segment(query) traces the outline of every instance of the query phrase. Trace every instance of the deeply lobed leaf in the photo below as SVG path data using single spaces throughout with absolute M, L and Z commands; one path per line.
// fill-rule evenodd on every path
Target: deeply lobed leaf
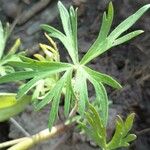
M 86 113 L 85 112 L 85 117 L 86 125 L 85 123 L 81 123 L 84 125 L 82 125 L 85 131 L 96 143 L 97 144 L 101 147 L 106 148 L 106 130 L 104 126 L 103 125 L 101 118 L 100 119 L 99 114 L 93 105 L 89 104 L 88 107 L 88 109 Z
M 116 129 L 114 135 L 112 139 L 108 144 L 108 148 L 111 150 L 122 147 L 126 147 L 129 146 L 129 142 L 130 142 L 136 139 L 136 135 L 132 134 L 129 133 L 129 132 L 131 129 L 133 125 L 133 122 L 135 115 L 133 112 L 132 114 L 130 114 L 127 118 L 125 122 L 122 120 L 120 116 L 119 116 L 117 121 L 116 124 Z
M 104 12 L 101 29 L 99 32 L 99 35 L 95 42 L 94 43 L 90 48 L 86 54 L 83 57 L 80 62 L 80 63 L 85 65 L 86 64 L 95 58 L 111 48 L 112 47 L 123 43 L 137 36 L 142 33 L 144 32 L 140 30 L 139 30 L 129 33 L 128 34 L 121 37 L 120 36 L 132 26 L 150 7 L 150 4 L 148 4 L 139 9 L 136 13 L 130 16 L 121 23 L 108 35 L 112 23 L 113 17 L 113 7 L 111 2 L 109 5 L 108 12 L 108 16 L 105 11 L 105 14 Z
M 99 72 L 93 70 L 88 67 L 85 66 L 84 68 L 90 76 L 91 76 L 97 81 L 108 85 L 114 88 L 120 89 L 121 88 L 123 87 L 115 80 L 110 76 L 105 74 L 103 74 Z
M 137 12 L 130 16 L 117 26 L 111 33 L 108 38 L 113 41 L 115 40 L 113 39 L 117 39 L 120 35 L 126 31 L 134 24 L 135 24 L 136 21 L 150 8 L 150 4 L 148 4 L 144 6 L 137 11 Z
M 62 23 L 65 34 L 62 33 L 56 29 L 50 26 L 46 25 L 41 25 L 42 28 L 48 32 L 51 37 L 54 37 L 60 40 L 63 44 L 67 50 L 74 64 L 77 64 L 78 62 L 78 53 L 77 36 L 77 10 L 74 10 L 73 6 L 72 8 L 71 6 L 69 11 L 68 11 L 63 4 L 59 1 L 58 3 L 58 7 Z

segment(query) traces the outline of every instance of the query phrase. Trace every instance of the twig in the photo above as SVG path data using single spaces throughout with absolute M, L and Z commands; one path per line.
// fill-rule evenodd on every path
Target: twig
M 136 135 L 142 135 L 146 133 L 150 133 L 150 128 L 145 128 L 147 129 L 144 129 L 140 131 L 136 131 Z
M 19 25 L 21 25 L 25 23 L 26 22 L 37 13 L 47 6 L 51 1 L 52 0 L 42 0 L 38 2 L 34 5 L 28 10 L 24 11 L 20 17 L 19 21 L 18 22 Z
M 15 128 L 16 126 L 18 130 L 19 129 L 24 135 L 28 137 L 28 136 L 32 136 L 18 123 L 14 118 L 10 118 L 10 122 L 15 125 Z
M 8 150 L 19 150 L 28 149 L 34 146 L 34 145 L 39 143 L 43 141 L 53 137 L 63 132 L 64 132 L 70 128 L 71 128 L 72 125 L 71 124 L 67 124 L 67 125 L 63 123 L 58 125 L 57 125 L 53 127 L 52 128 L 50 132 L 49 129 L 47 129 L 43 130 L 36 134 L 32 136 L 28 137 L 21 138 L 19 139 L 6 142 L 0 144 L 0 148 L 9 147 L 7 146 L 12 146 L 12 147 L 8 148 Z M 12 145 L 15 145 L 13 146 Z

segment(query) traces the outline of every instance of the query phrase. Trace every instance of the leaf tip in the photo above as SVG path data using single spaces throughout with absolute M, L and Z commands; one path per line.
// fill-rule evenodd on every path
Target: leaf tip
M 111 0 L 109 3 L 109 8 L 113 9 L 113 4 Z
M 60 1 L 58 1 L 57 6 L 58 4 L 58 9 L 61 9 L 59 8 L 64 7 L 63 3 Z

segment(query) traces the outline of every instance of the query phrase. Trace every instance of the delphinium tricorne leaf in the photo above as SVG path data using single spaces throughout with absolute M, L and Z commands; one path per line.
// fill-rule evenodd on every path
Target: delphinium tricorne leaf
M 104 13 L 103 17 L 101 31 L 100 29 L 99 35 L 95 42 L 90 48 L 88 51 L 83 57 L 80 62 L 81 64 L 85 64 L 89 62 L 93 59 L 106 51 L 112 47 L 123 43 L 129 40 L 142 33 L 144 32 L 142 30 L 138 30 L 127 34 L 122 36 L 121 35 L 129 29 L 150 7 L 150 4 L 148 4 L 139 9 L 138 11 L 126 19 L 121 23 L 109 34 L 108 34 L 112 23 L 113 17 L 113 6 L 111 2 L 108 9 L 108 14 Z
M 95 95 L 96 103 L 99 108 L 101 118 L 99 124 L 104 128 L 106 127 L 108 118 L 108 97 L 104 85 L 106 84 L 112 87 L 117 89 L 121 88 L 121 85 L 111 77 L 103 73 L 100 73 L 92 69 L 85 65 L 92 60 L 112 47 L 123 43 L 129 40 L 142 33 L 144 31 L 139 30 L 123 35 L 142 15 L 150 8 L 150 4 L 146 5 L 141 8 L 134 14 L 129 17 L 119 25 L 111 32 L 110 32 L 113 19 L 114 15 L 114 11 L 112 3 L 110 2 L 107 13 L 105 12 L 103 16 L 101 28 L 98 37 L 94 43 L 80 61 L 79 60 L 78 50 L 77 33 L 77 9 L 73 9 L 72 5 L 68 11 L 63 4 L 59 0 L 58 5 L 59 11 L 64 33 L 58 30 L 51 26 L 47 25 L 41 25 L 42 29 L 46 31 L 49 36 L 59 39 L 67 50 L 70 57 L 73 63 L 67 63 L 56 61 L 55 63 L 54 59 L 45 60 L 42 55 L 35 55 L 39 60 L 32 59 L 22 56 L 20 57 L 21 61 L 18 62 L 14 61 L 9 61 L 9 65 L 19 68 L 21 71 L 16 72 L 2 77 L 0 77 L 0 83 L 10 82 L 14 81 L 30 79 L 20 90 L 18 93 L 18 98 L 20 98 L 25 94 L 32 88 L 37 85 L 38 80 L 44 81 L 45 78 L 52 77 L 52 75 L 56 75 L 57 77 L 56 83 L 45 94 L 40 100 L 36 102 L 36 107 L 38 110 L 42 108 L 51 102 L 52 107 L 51 108 L 49 120 L 49 127 L 51 128 L 57 116 L 57 113 L 62 92 L 65 96 L 65 104 L 64 112 L 67 117 L 72 106 L 72 97 L 75 93 L 75 97 L 78 104 L 78 111 L 80 115 L 84 116 L 84 113 L 89 104 L 88 91 L 88 83 L 86 82 L 91 82 L 95 90 Z M 49 52 L 44 49 L 46 48 L 50 48 L 44 45 L 41 45 L 45 52 Z M 34 98 L 37 92 L 38 94 L 38 87 L 37 90 L 34 94 Z M 69 88 L 72 89 L 72 92 L 69 91 Z
M 98 112 L 93 105 L 89 104 L 89 106 L 87 112 L 85 113 L 85 117 L 84 121 L 80 123 L 82 128 L 83 128 L 89 137 L 94 140 L 97 145 L 104 150 L 114 150 L 123 147 L 127 147 L 129 146 L 129 142 L 131 142 L 136 139 L 136 135 L 135 134 L 131 134 L 129 133 L 133 125 L 133 122 L 135 115 L 134 113 L 130 114 L 124 122 L 120 116 L 118 116 L 118 118 L 116 121 L 116 127 L 115 132 L 111 140 L 107 144 L 106 128 L 107 127 L 103 126 L 102 119 Z

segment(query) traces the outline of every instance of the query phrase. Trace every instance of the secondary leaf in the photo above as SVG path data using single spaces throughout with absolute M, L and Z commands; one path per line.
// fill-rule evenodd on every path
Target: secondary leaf
M 116 46 L 126 42 L 139 35 L 143 33 L 145 31 L 141 30 L 135 30 L 137 31 L 130 32 L 130 33 L 123 36 L 115 40 L 112 46 Z
M 42 24 L 41 27 L 43 29 L 49 33 L 51 37 L 53 37 L 57 38 L 63 43 L 65 43 L 66 37 L 63 33 L 51 26 L 44 24 Z
M 134 114 L 130 114 L 127 118 L 125 122 L 122 120 L 120 116 L 119 115 L 116 123 L 116 129 L 113 137 L 109 143 L 108 144 L 108 149 L 112 150 L 115 149 L 122 147 L 126 147 L 129 146 L 129 142 L 130 142 L 136 139 L 136 135 L 128 133 L 130 132 L 128 131 L 130 131 L 133 124 L 133 122 L 135 114 L 133 113 Z
M 113 8 L 111 3 L 110 2 L 108 13 L 108 17 L 105 12 L 103 16 L 102 26 L 98 37 L 94 43 L 90 48 L 86 54 L 83 57 L 80 62 L 80 63 L 84 65 L 90 61 L 103 53 L 112 47 L 116 45 L 121 44 L 134 37 L 142 33 L 141 32 L 141 31 L 132 32 L 124 36 L 119 38 L 117 42 L 114 45 L 115 40 L 123 33 L 129 29 L 150 7 L 150 4 L 146 5 L 141 8 L 134 14 L 129 17 L 120 24 L 112 31 L 108 37 L 107 36 L 108 32 L 109 34 L 109 29 L 110 29 L 113 18 Z
M 42 76 L 37 76 L 32 79 L 28 82 L 22 87 L 20 88 L 18 93 L 17 94 L 17 99 L 19 99 L 26 94 L 27 94 L 27 92 L 37 85 L 39 80 L 41 80 L 39 79 L 45 77 L 48 73 L 46 75 Z
M 137 12 L 130 16 L 117 26 L 111 33 L 108 38 L 113 41 L 117 38 L 123 33 L 129 29 L 143 14 L 150 8 L 150 4 L 148 4 L 144 6 L 137 11 Z
M 89 104 L 88 107 L 87 112 L 85 114 L 85 119 L 84 121 L 86 122 L 82 122 L 81 126 L 84 127 L 85 132 L 96 142 L 96 144 L 100 146 L 101 147 L 106 148 L 106 129 L 103 125 L 102 120 L 101 122 L 101 117 L 99 115 L 97 111 L 93 105 Z
M 101 82 L 110 86 L 114 88 L 115 88 L 119 89 L 123 87 L 115 80 L 110 76 L 105 74 L 103 74 L 99 72 L 93 70 L 88 67 L 83 66 L 85 67 L 84 68 L 90 76 L 92 76 L 97 82 Z
M 72 79 L 71 81 L 72 77 L 72 73 L 71 71 L 67 78 L 66 85 L 65 90 L 66 88 L 65 93 L 64 108 L 64 113 L 66 117 L 68 117 L 69 111 L 70 110 L 71 98 L 73 98 L 72 93 L 73 92 L 72 85 Z
M 77 9 L 74 10 L 74 9 L 71 5 L 70 10 L 70 17 L 71 21 L 72 35 L 72 40 L 73 46 L 75 50 L 74 49 L 76 57 L 77 61 L 78 59 L 78 48 L 77 33 Z
M 0 22 L 0 60 L 2 58 L 5 46 L 7 38 L 7 29 L 6 32 L 2 25 L 1 20 Z
M 0 83 L 6 83 L 15 81 L 29 79 L 37 75 L 39 75 L 39 72 L 33 71 L 19 71 L 14 73 L 13 73 L 5 75 L 5 76 L 0 77 Z
M 87 63 L 96 57 L 101 54 L 109 48 L 110 48 L 109 46 L 109 42 L 106 40 L 108 39 L 106 39 L 112 24 L 114 12 L 112 3 L 110 2 L 108 10 L 108 14 L 105 13 L 107 12 L 104 12 L 103 17 L 101 28 L 99 32 L 98 38 L 96 40 L 93 45 L 92 45 L 88 51 L 83 57 L 80 62 L 81 64 L 85 64 Z
M 61 89 L 56 92 L 55 93 L 52 103 L 52 105 L 49 117 L 49 122 L 48 125 L 50 131 L 51 129 L 58 114 L 56 113 L 58 113 L 59 103 L 60 103 L 61 91 L 64 85 L 63 83 L 60 88 Z
M 66 80 L 67 82 L 68 77 L 72 71 L 73 70 L 69 70 L 67 71 L 66 71 L 59 81 L 58 81 L 54 87 L 48 94 L 36 107 L 37 110 L 41 109 L 43 107 L 47 104 L 51 102 L 52 100 L 52 105 L 49 118 L 49 122 L 48 124 L 50 131 L 51 129 L 53 124 L 57 116 L 59 106 L 60 98 L 62 93 L 62 89 L 65 85 Z
M 78 99 L 77 98 L 79 107 L 79 112 L 82 116 L 85 110 L 86 105 L 88 101 L 88 93 L 87 86 L 86 75 L 85 77 L 83 72 L 85 71 L 81 68 L 78 68 L 76 74 L 74 86 L 75 88 L 75 94 L 77 95 Z
M 18 38 L 15 42 L 11 48 L 8 52 L 6 56 L 7 57 L 14 55 L 20 46 L 21 44 L 21 40 Z
M 66 71 L 64 75 L 58 80 L 56 84 L 53 88 L 53 89 L 50 90 L 39 104 L 37 104 L 36 109 L 39 110 L 45 106 L 47 104 L 51 102 L 57 91 L 58 93 L 58 90 L 60 94 L 62 91 L 62 89 L 66 81 L 67 77 L 67 76 L 70 72 L 70 70 L 69 70 L 67 71 Z
M 14 67 L 23 68 L 28 68 L 38 71 L 43 71 L 41 70 L 46 71 L 46 70 L 50 72 L 57 70 L 60 70 L 61 73 L 61 70 L 65 70 L 71 67 L 72 67 L 72 65 L 68 63 L 57 62 L 41 61 L 25 62 L 20 62 L 22 61 L 18 62 L 14 61 L 10 61 L 8 64 Z
M 96 105 L 97 103 L 99 110 L 100 108 L 100 115 L 102 119 L 103 125 L 104 126 L 106 127 L 108 118 L 108 99 L 106 91 L 104 87 L 101 83 L 97 82 L 96 80 L 91 77 L 88 77 L 88 78 L 93 85 L 95 89 L 96 97 Z
M 83 64 L 84 65 L 91 61 L 91 60 L 95 58 L 110 48 L 110 41 L 109 41 L 106 39 L 102 41 L 98 41 L 100 40 L 98 38 L 90 48 L 88 51 L 83 57 L 80 62 L 80 64 Z
M 67 36 L 70 38 L 72 38 L 72 31 L 71 27 L 70 16 L 67 9 L 65 8 L 63 4 L 59 1 L 58 3 L 58 7 L 61 19 L 62 25 L 63 23 L 63 28 L 66 35 Z
M 101 41 L 102 41 L 106 39 L 111 27 L 113 19 L 114 14 L 114 10 L 112 2 L 110 2 L 109 5 L 108 10 L 108 14 L 105 13 L 107 12 L 104 12 L 103 17 L 102 23 L 99 35 L 97 40 L 100 42 Z
M 58 4 L 58 8 L 59 10 L 62 23 L 65 34 L 65 35 L 56 29 L 50 26 L 46 25 L 42 25 L 41 27 L 49 33 L 49 35 L 58 39 L 61 41 L 67 50 L 74 64 L 78 63 L 78 53 L 77 36 L 77 10 L 74 10 L 73 6 L 72 8 L 71 6 L 69 12 L 59 0 Z

